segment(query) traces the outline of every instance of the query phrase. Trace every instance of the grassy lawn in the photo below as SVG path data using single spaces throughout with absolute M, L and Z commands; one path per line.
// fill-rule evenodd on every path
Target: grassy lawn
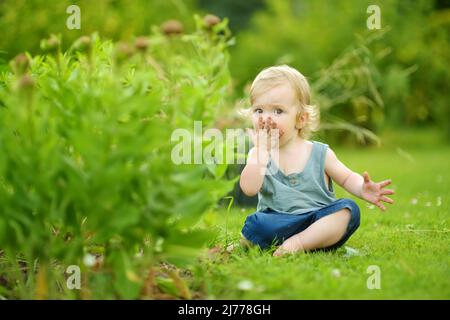
M 230 254 L 225 251 L 212 256 L 197 267 L 194 286 L 205 293 L 206 299 L 433 299 L 450 299 L 450 227 L 449 206 L 450 194 L 448 184 L 450 180 L 449 164 L 450 150 L 433 131 L 418 132 L 418 131 L 404 133 L 386 132 L 383 137 L 383 147 L 370 149 L 333 148 L 340 159 L 350 168 L 359 173 L 367 170 L 375 182 L 391 177 L 394 183 L 390 186 L 396 191 L 394 205 L 387 204 L 388 210 L 384 212 L 350 195 L 336 185 L 337 197 L 353 197 L 361 207 L 361 226 L 344 247 L 333 253 L 300 254 L 279 258 L 272 257 L 271 252 L 262 252 L 256 248 L 246 251 L 238 249 Z M 254 212 L 255 208 L 240 208 L 233 206 L 230 211 L 224 210 L 207 214 L 202 223 L 218 230 L 218 237 L 209 245 L 225 247 L 228 242 L 237 241 L 246 216 Z M 373 271 L 368 273 L 369 266 L 379 266 L 381 278 L 381 289 L 368 289 L 367 282 Z

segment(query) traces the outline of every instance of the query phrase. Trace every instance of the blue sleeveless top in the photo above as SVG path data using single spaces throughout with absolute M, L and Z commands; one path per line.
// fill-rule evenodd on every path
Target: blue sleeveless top
M 337 200 L 333 188 L 332 178 L 329 178 L 329 190 L 325 183 L 324 177 L 325 157 L 329 145 L 312 140 L 313 146 L 311 154 L 302 172 L 285 175 L 277 166 L 271 157 L 267 165 L 267 169 L 263 184 L 258 194 L 258 200 L 257 211 L 262 211 L 266 209 L 271 209 L 280 212 L 295 214 L 299 214 L 317 210 L 332 203 Z

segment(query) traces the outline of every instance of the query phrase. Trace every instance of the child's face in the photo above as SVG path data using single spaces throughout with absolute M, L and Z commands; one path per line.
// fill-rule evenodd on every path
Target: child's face
M 268 118 L 271 117 L 272 121 L 276 123 L 277 127 L 280 131 L 280 146 L 290 140 L 298 134 L 298 129 L 296 129 L 296 123 L 299 107 L 299 103 L 294 91 L 289 84 L 282 84 L 269 89 L 255 97 L 252 107 L 252 120 L 254 128 L 257 129 L 259 117 L 261 117 L 267 122 Z

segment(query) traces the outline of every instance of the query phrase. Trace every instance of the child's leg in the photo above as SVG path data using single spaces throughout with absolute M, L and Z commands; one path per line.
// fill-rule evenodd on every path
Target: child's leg
M 292 236 L 284 241 L 282 245 L 274 252 L 274 256 L 279 256 L 287 253 L 291 253 L 301 251 L 306 251 L 328 247 L 336 243 L 345 235 L 351 216 L 350 210 L 346 208 L 326 216 L 318 220 L 309 226 L 308 228 L 301 232 Z
M 255 245 L 252 242 L 245 238 L 245 237 L 241 232 L 241 237 L 240 242 L 241 246 L 245 248 L 249 248 Z

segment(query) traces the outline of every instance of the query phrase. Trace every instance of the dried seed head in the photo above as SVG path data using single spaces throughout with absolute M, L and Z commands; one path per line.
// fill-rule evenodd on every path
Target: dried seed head
M 209 14 L 204 17 L 204 22 L 207 29 L 211 29 L 214 26 L 221 22 L 220 18 L 215 15 Z
M 135 48 L 140 51 L 143 52 L 144 52 L 148 49 L 149 45 L 150 44 L 148 39 L 146 37 L 142 36 L 141 36 L 137 38 L 136 39 L 135 44 Z
M 125 42 L 118 42 L 116 46 L 115 55 L 116 61 L 120 63 L 121 62 L 130 58 L 134 54 L 134 50 L 132 46 Z
M 83 52 L 90 52 L 92 47 L 92 45 L 91 38 L 88 36 L 83 36 L 79 38 L 74 42 L 73 47 L 75 50 Z
M 12 68 L 17 75 L 21 75 L 25 74 L 28 70 L 30 66 L 30 61 L 28 57 L 23 53 L 22 53 L 18 55 L 11 61 L 11 63 L 10 64 Z
M 42 50 L 43 50 L 47 52 L 56 52 L 59 48 L 61 44 L 61 40 L 55 35 L 53 34 L 49 37 L 51 38 L 41 40 L 40 46 Z
M 162 24 L 161 28 L 164 34 L 168 35 L 172 35 L 181 34 L 183 31 L 183 26 L 181 22 L 177 20 L 168 20 Z
M 19 89 L 26 91 L 30 91 L 34 88 L 35 84 L 35 82 L 31 76 L 27 74 L 26 74 L 22 76 L 19 81 Z

